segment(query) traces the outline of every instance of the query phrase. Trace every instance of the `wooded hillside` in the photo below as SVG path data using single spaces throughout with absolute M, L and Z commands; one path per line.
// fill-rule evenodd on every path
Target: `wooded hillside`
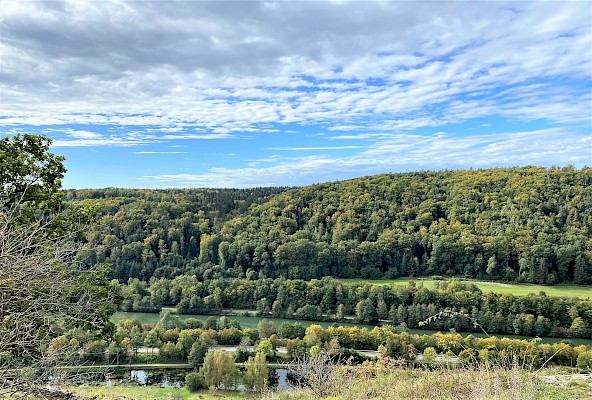
M 108 190 L 67 191 L 69 202 L 99 201 L 97 223 L 90 227 L 87 239 L 96 244 L 94 250 L 83 257 L 84 263 L 107 262 L 113 265 L 113 277 L 125 281 L 129 278 L 171 277 L 191 273 L 202 279 L 221 277 L 282 277 L 297 279 L 310 279 L 324 276 L 373 278 L 405 276 L 436 275 L 541 283 L 573 282 L 581 284 L 592 284 L 592 169 L 525 167 L 476 170 L 386 174 L 292 189 L 270 188 L 239 190 L 192 189 L 188 190 Z

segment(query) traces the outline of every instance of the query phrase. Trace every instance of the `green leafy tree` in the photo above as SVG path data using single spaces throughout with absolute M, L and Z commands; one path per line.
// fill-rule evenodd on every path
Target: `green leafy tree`
M 336 320 L 339 321 L 343 319 L 345 314 L 345 308 L 344 304 L 339 304 L 337 307 L 335 317 Z
M 387 306 L 385 301 L 383 299 L 379 299 L 378 303 L 377 304 L 377 309 L 376 311 L 379 319 L 386 320 L 388 317 L 389 310 Z
M 267 386 L 267 383 L 269 370 L 267 366 L 265 353 L 257 352 L 254 357 L 249 357 L 245 365 L 246 370 L 243 379 L 244 384 L 248 389 L 257 392 L 263 392 Z
M 218 328 L 218 318 L 217 318 L 213 316 L 209 316 L 206 320 L 204 325 L 204 329 L 210 329 L 217 330 Z
M 589 326 L 584 319 L 580 317 L 576 317 L 573 321 L 571 327 L 576 337 L 585 338 L 589 337 Z
M 208 351 L 203 361 L 202 371 L 205 381 L 209 387 L 215 387 L 217 388 L 224 384 L 227 387 L 231 387 L 237 371 L 234 361 L 229 353 L 223 350 L 217 350 L 215 351 Z
M 189 353 L 188 361 L 192 367 L 196 367 L 204 362 L 204 357 L 208 351 L 209 347 L 206 343 L 201 340 L 196 340 L 193 344 Z
M 305 329 L 300 322 L 291 323 L 286 321 L 279 326 L 278 333 L 279 338 L 286 339 L 293 339 L 300 338 L 304 337 L 305 333 Z
M 177 360 L 182 357 L 182 353 L 180 349 L 172 342 L 164 342 L 159 349 L 159 357 L 163 359 L 168 361 Z
M 592 351 L 590 350 L 585 350 L 580 353 L 577 358 L 577 367 L 583 370 L 588 371 L 592 369 Z
M 169 310 L 164 310 L 160 312 L 160 318 L 156 326 L 158 330 L 159 329 L 166 330 L 177 328 L 177 329 L 182 328 L 183 324 L 179 316 L 173 313 Z
M 356 307 L 356 315 L 359 322 L 366 324 L 373 324 L 378 321 L 376 309 L 372 303 L 372 300 L 368 298 L 368 299 L 359 301 Z
M 144 345 L 149 348 L 153 351 L 153 349 L 158 348 L 162 346 L 162 342 L 160 338 L 159 339 L 159 334 L 157 329 L 153 329 L 148 332 L 147 333 L 144 339 Z
M 574 282 L 580 284 L 584 284 L 592 282 L 592 278 L 590 275 L 589 269 L 586 262 L 585 255 L 580 254 L 575 258 L 574 273 Z
M 5 207 L 17 204 L 21 206 L 30 206 L 32 210 L 48 210 L 55 213 L 64 208 L 64 195 L 60 192 L 61 186 L 61 181 L 66 171 L 63 163 L 65 159 L 63 156 L 57 156 L 49 152 L 51 139 L 38 135 L 24 134 L 0 139 L 0 196 L 4 201 Z
M 261 338 L 268 338 L 272 335 L 276 333 L 277 333 L 277 325 L 275 322 L 265 319 L 261 319 L 257 325 L 257 329 Z
M 274 353 L 275 349 L 273 344 L 271 340 L 267 339 L 263 339 L 258 343 L 256 347 L 256 351 L 263 354 L 267 356 L 272 356 Z
M 91 340 L 84 345 L 81 352 L 81 356 L 82 360 L 90 362 L 100 362 L 105 360 L 106 353 L 107 347 L 107 343 L 103 340 Z

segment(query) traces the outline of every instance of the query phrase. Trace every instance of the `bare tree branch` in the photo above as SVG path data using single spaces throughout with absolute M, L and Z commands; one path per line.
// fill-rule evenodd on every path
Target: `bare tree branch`
M 341 389 L 347 386 L 346 371 L 344 367 L 344 363 L 338 355 L 336 347 L 321 350 L 316 356 L 308 354 L 301 357 L 297 358 L 287 365 L 288 374 L 292 376 L 296 382 L 298 387 L 308 389 L 312 391 L 314 395 L 320 398 L 335 394 Z
M 73 262 L 74 256 L 79 249 L 69 234 L 55 237 L 46 234 L 47 220 L 23 223 L 15 218 L 19 211 L 18 206 L 6 207 L 0 202 L 0 397 L 6 396 L 13 398 L 30 394 L 44 396 L 43 384 L 63 378 L 65 374 L 56 368 L 65 363 L 69 352 L 75 351 L 67 348 L 59 349 L 50 347 L 51 340 L 68 330 L 77 326 L 100 332 L 105 326 L 105 317 L 102 313 L 111 306 L 115 299 L 108 291 L 98 296 L 85 279 L 92 271 L 81 271 Z

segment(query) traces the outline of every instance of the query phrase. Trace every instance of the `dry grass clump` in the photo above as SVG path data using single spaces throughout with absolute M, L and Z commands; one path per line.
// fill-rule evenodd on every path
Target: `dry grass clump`
M 325 397 L 329 399 L 417 399 L 452 399 L 525 400 L 537 398 L 537 378 L 535 373 L 527 371 L 516 364 L 508 368 L 492 365 L 484 364 L 474 368 L 463 368 L 439 366 L 430 369 L 408 368 L 392 363 L 379 362 L 375 364 L 367 364 L 356 367 L 342 367 L 340 376 L 341 382 L 334 391 Z M 278 393 L 270 393 L 268 398 L 285 400 L 300 399 L 314 399 L 320 397 L 305 387 L 304 387 L 290 392 Z

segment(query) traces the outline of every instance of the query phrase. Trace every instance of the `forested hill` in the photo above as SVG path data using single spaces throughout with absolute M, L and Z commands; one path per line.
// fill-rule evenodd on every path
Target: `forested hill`
M 248 191 L 179 190 L 175 191 L 124 191 L 121 196 L 105 196 L 99 209 L 102 215 L 89 234 L 89 239 L 98 244 L 87 262 L 108 262 L 114 265 L 114 277 L 125 280 L 129 277 L 172 276 L 189 273 L 205 279 L 224 276 L 279 277 L 308 279 L 326 276 L 370 278 L 429 275 L 454 275 L 472 278 L 510 280 L 541 283 L 572 282 L 583 284 L 592 283 L 592 169 L 524 167 L 475 170 L 387 174 L 291 189 L 258 189 L 250 195 Z M 224 193 L 228 206 L 211 206 L 204 211 L 195 194 L 211 192 Z M 69 198 L 84 199 L 99 191 L 69 191 Z M 215 195 L 208 201 L 217 202 Z
M 87 265 L 102 263 L 111 264 L 111 277 L 124 281 L 131 277 L 147 280 L 152 277 L 172 277 L 187 273 L 203 276 L 205 270 L 215 271 L 211 263 L 203 261 L 207 254 L 200 255 L 200 247 L 206 249 L 211 241 L 215 241 L 224 221 L 246 212 L 251 205 L 266 201 L 269 197 L 288 189 L 284 187 L 236 189 L 174 189 L 160 190 L 107 188 L 101 189 L 69 190 L 65 192 L 68 203 L 72 206 L 91 204 L 98 215 L 95 223 L 88 227 L 85 239 L 91 244 L 90 250 L 77 255 L 79 261 Z

